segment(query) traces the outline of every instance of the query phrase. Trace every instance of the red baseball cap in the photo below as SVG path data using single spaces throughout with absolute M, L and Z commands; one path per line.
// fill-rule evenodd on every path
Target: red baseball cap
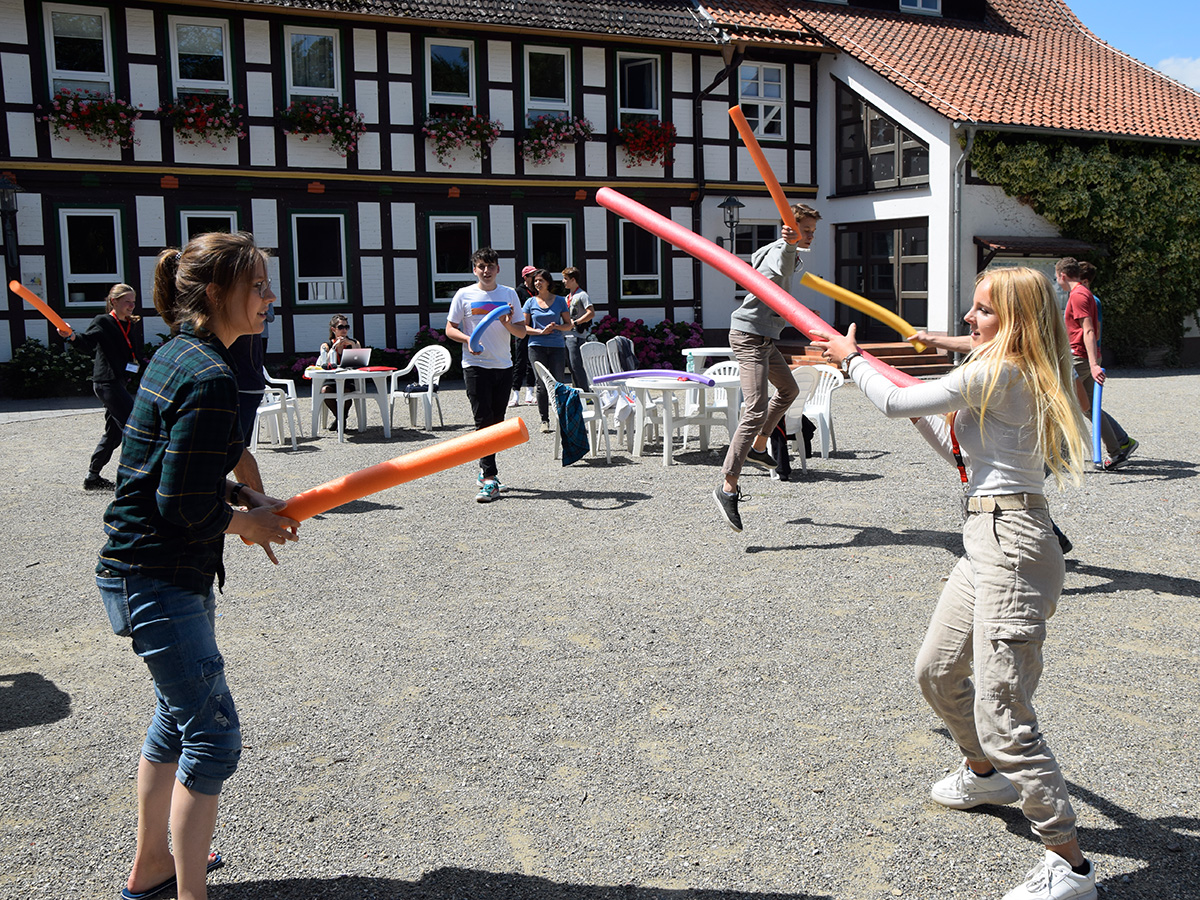
M 528 265 L 521 270 L 521 277 L 523 278 L 527 276 L 532 274 L 537 271 L 536 266 Z

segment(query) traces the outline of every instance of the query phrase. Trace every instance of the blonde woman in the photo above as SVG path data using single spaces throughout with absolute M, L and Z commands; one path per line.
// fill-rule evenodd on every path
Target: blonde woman
M 101 472 L 121 443 L 124 426 L 133 407 L 133 398 L 128 389 L 129 378 L 139 372 L 142 362 L 138 349 L 143 339 L 135 328 L 141 317 L 133 314 L 137 304 L 135 288 L 120 282 L 111 288 L 106 298 L 106 313 L 95 317 L 84 331 L 58 332 L 81 350 L 94 353 L 93 390 L 105 410 L 105 430 L 91 457 L 88 473 L 83 484 L 85 490 L 113 491 L 115 483 L 102 476 Z
M 1078 481 L 1086 454 L 1085 426 L 1074 396 L 1069 343 L 1049 280 L 1030 268 L 1010 268 L 982 273 L 965 320 L 971 327 L 971 354 L 966 363 L 940 380 L 905 388 L 894 386 L 860 356 L 851 326 L 847 337 L 813 333 L 826 358 L 846 370 L 873 404 L 891 418 L 912 417 L 924 436 L 951 464 L 961 449 L 968 508 L 963 537 L 966 553 L 948 578 L 917 659 L 916 676 L 924 696 L 944 722 L 964 757 L 960 767 L 930 789 L 934 801 L 954 809 L 1018 802 L 1046 849 L 1044 860 L 1004 900 L 1095 899 L 1095 871 L 1078 846 L 1074 814 L 1060 769 L 1039 729 L 1032 701 L 1042 670 L 1042 646 L 1064 582 L 1064 562 L 1042 491 L 1046 466 L 1061 484 L 1065 476 Z

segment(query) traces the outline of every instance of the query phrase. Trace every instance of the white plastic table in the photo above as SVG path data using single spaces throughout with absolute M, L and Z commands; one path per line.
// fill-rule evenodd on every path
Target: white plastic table
M 696 372 L 695 365 L 697 359 L 703 359 L 707 357 L 718 357 L 726 359 L 735 359 L 735 353 L 731 347 L 708 347 L 688 348 L 683 351 L 686 358 L 686 372 Z
M 673 465 L 673 444 L 674 430 L 695 424 L 698 428 L 701 451 L 708 448 L 709 429 L 713 421 L 707 408 L 706 398 L 709 391 L 723 388 L 726 393 L 729 422 L 737 423 L 737 413 L 739 378 L 732 376 L 716 377 L 714 386 L 710 387 L 694 381 L 658 376 L 648 377 L 629 378 L 623 382 L 624 388 L 634 394 L 637 404 L 633 455 L 640 458 L 643 454 L 646 431 L 652 405 L 651 393 L 655 391 L 662 392 L 662 402 L 656 406 L 661 410 L 664 466 Z M 684 399 L 684 410 L 688 408 L 686 395 L 693 391 L 694 413 L 675 413 L 676 399 Z
M 391 437 L 388 386 L 389 378 L 395 370 L 390 368 L 380 371 L 357 369 L 341 369 L 327 370 L 314 368 L 305 372 L 312 380 L 312 434 L 319 435 L 321 403 L 326 399 L 334 399 L 336 407 L 338 442 L 345 442 L 345 418 L 346 382 L 357 379 L 373 381 L 375 387 L 374 398 L 379 405 L 385 439 Z M 367 426 L 365 413 L 367 393 L 365 383 L 362 392 L 353 392 L 349 398 L 356 403 L 360 433 Z M 336 384 L 336 393 L 321 395 L 321 387 L 327 380 Z

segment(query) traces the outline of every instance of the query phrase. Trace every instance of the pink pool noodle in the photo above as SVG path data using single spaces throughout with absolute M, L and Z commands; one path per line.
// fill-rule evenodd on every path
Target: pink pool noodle
M 752 293 L 774 311 L 812 340 L 813 329 L 835 334 L 839 332 L 769 279 L 742 260 L 715 244 L 611 188 L 603 187 L 596 192 L 596 200 L 600 205 L 644 228 L 669 243 L 712 266 Z M 862 355 L 872 366 L 896 385 L 903 387 L 921 383 L 919 379 L 900 371 L 863 350 Z

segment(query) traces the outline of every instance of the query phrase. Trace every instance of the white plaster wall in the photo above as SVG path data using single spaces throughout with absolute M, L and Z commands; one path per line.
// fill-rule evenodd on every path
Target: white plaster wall
M 384 292 L 384 261 L 382 257 L 371 256 L 369 257 L 360 257 L 362 301 L 364 306 L 383 306 L 385 301 Z M 382 334 L 382 322 L 380 329 L 377 333 Z
M 507 41 L 490 40 L 487 44 L 487 74 L 488 80 L 498 82 L 511 82 L 513 78 L 512 59 L 512 44 Z
M 376 31 L 372 29 L 360 29 L 356 28 L 353 32 L 353 40 L 355 71 L 373 73 L 378 71 Z
M 6 42 L 17 44 L 28 44 L 28 36 L 25 21 L 24 0 L 0 0 L 0 34 L 4 35 Z
M 139 64 L 128 65 L 130 92 L 130 101 L 133 106 L 152 112 L 157 109 L 160 104 L 160 97 L 158 85 L 158 66 Z
M 675 147 L 673 156 L 674 162 L 673 174 L 676 179 L 691 179 L 694 174 L 694 148 L 689 144 L 679 144 Z
M 478 174 L 482 172 L 482 164 L 481 159 L 470 156 L 470 151 L 465 148 L 460 148 L 455 158 L 447 157 L 446 164 L 440 163 L 434 153 L 432 144 L 428 141 L 423 141 L 426 171 L 432 174 L 436 173 L 447 174 L 464 172 Z M 404 171 L 394 164 L 393 168 L 399 171 Z
M 503 130 L 512 131 L 515 127 L 515 114 L 513 93 L 511 89 L 494 89 L 489 91 L 489 119 L 500 121 Z
M 367 132 L 362 135 L 357 143 L 357 158 L 360 169 L 371 170 L 378 170 L 382 169 L 381 148 L 381 135 L 377 132 Z
M 85 137 L 77 135 L 67 140 L 55 137 L 51 134 L 51 156 L 56 159 L 82 159 L 96 161 L 119 161 L 121 157 L 121 148 L 117 145 L 106 146 L 98 142 L 90 141 Z
M 412 85 L 405 83 L 391 83 L 389 87 L 389 109 L 390 125 L 408 125 L 414 123 Z
M 270 116 L 274 115 L 273 96 L 273 77 L 271 73 L 263 72 L 246 72 L 247 96 L 247 114 L 251 116 Z
M 135 124 L 135 135 L 138 142 L 134 147 L 134 159 L 139 162 L 160 162 L 163 158 L 163 138 L 164 124 L 156 120 L 142 119 Z
M 498 251 L 507 251 L 511 252 L 515 250 L 515 208 L 511 205 L 491 205 L 490 210 L 490 232 L 488 236 L 482 239 L 485 243 L 490 241 L 492 248 Z M 509 267 L 501 269 L 505 276 L 510 277 L 514 274 L 514 270 Z M 518 269 L 515 274 L 520 274 Z
M 418 285 L 418 260 L 410 258 L 394 258 L 393 263 L 393 268 L 395 288 L 394 302 L 398 305 L 408 305 L 415 306 L 419 304 L 421 297 Z M 417 329 L 414 325 L 413 334 L 415 335 Z
M 126 10 L 126 30 L 128 50 L 130 54 L 144 54 L 151 55 L 156 53 L 156 42 L 153 13 L 151 10 L 134 8 Z
M 608 175 L 607 154 L 607 148 L 603 143 L 589 142 L 585 144 L 585 175 L 594 177 Z M 618 158 L 622 155 L 618 152 Z
M 702 148 L 706 178 L 715 181 L 730 181 L 728 148 L 726 144 L 713 145 L 706 145 Z
M 379 203 L 373 202 L 359 202 L 358 207 L 358 223 L 359 243 L 360 249 L 371 250 L 382 250 L 381 215 L 381 207 Z
M 603 87 L 606 83 L 605 54 L 603 48 L 589 47 L 583 47 L 583 67 L 582 76 L 584 85 L 591 87 Z
M 251 198 L 251 227 L 257 242 L 260 246 L 268 248 L 279 248 L 278 218 L 278 210 L 276 201 L 271 199 Z
M 372 348 L 384 346 L 386 335 L 386 316 L 382 314 L 365 314 L 363 318 L 363 346 Z
M 372 80 L 355 80 L 355 92 L 354 105 L 357 111 L 362 114 L 365 123 L 369 125 L 379 124 L 379 106 L 378 83 Z
M 601 96 L 588 94 L 584 97 L 582 115 L 591 122 L 597 136 L 604 136 L 608 130 L 608 119 L 607 104 L 605 98 Z
M 703 137 L 707 140 L 726 140 L 730 137 L 732 121 L 728 114 L 728 104 L 724 101 L 705 100 L 702 105 L 703 125 Z
M 668 111 L 671 121 L 676 127 L 677 138 L 692 138 L 695 133 L 693 118 L 693 105 L 691 100 L 687 98 L 673 98 Z
M 602 207 L 590 205 L 584 208 L 584 249 L 588 252 L 604 252 L 608 250 L 607 239 L 608 217 L 613 214 Z M 593 271 L 589 269 L 588 291 L 590 295 Z M 607 263 L 599 261 L 596 268 L 601 268 Z
M 391 170 L 397 172 L 413 172 L 415 168 L 415 156 L 414 135 L 406 134 L 392 134 L 390 138 L 391 144 Z
M 245 20 L 244 27 L 246 54 L 246 62 L 257 64 L 270 64 L 272 60 L 272 50 L 270 38 L 270 25 L 266 20 Z
M 0 74 L 3 86 L 3 98 L 6 103 L 33 103 L 33 98 L 29 58 L 26 54 L 0 53 Z
M 421 323 L 419 315 L 414 314 L 395 314 L 397 348 L 406 348 L 411 346 L 420 328 Z M 436 316 L 432 321 L 436 327 L 444 327 L 444 322 L 436 323 Z
M 238 152 L 238 142 L 235 138 L 212 145 L 202 142 L 190 144 L 182 140 L 178 134 L 172 130 L 175 162 L 209 166 L 220 165 L 237 165 L 239 157 Z
M 276 163 L 275 130 L 273 126 L 252 125 L 248 128 L 250 144 L 250 161 L 252 166 L 274 167 Z
M 165 198 L 161 196 L 136 196 L 135 201 L 138 245 L 145 247 L 165 247 L 167 240 L 166 231 Z
M 43 225 L 43 199 L 41 194 L 30 192 L 23 192 L 17 194 L 18 206 L 16 218 L 16 223 L 19 242 L 26 245 L 43 245 L 45 241 Z M 23 263 L 22 272 L 29 272 L 34 270 L 25 268 Z M 36 271 L 43 271 L 43 267 L 39 266 Z
M 309 136 L 306 142 L 301 135 L 289 134 L 286 138 L 286 149 L 287 165 L 291 167 L 306 168 L 345 169 L 348 161 L 332 148 L 332 137 L 327 135 Z
M 414 251 L 417 247 L 415 204 L 408 202 L 391 203 L 392 243 L 392 249 L 399 251 Z M 415 284 L 416 275 L 414 269 L 413 280 Z
M 576 153 L 575 145 L 567 145 L 563 148 L 565 157 L 561 160 L 552 159 L 542 164 L 534 164 L 522 158 L 524 172 L 529 175 L 547 177 L 551 176 L 566 177 L 570 178 L 576 176 L 576 167 L 575 163 Z
M 692 259 L 690 256 L 685 258 L 674 257 L 670 260 L 672 269 L 673 279 L 672 297 L 676 300 L 690 300 L 694 298 L 694 280 Z M 659 319 L 663 315 L 660 310 Z
M 0 362 L 6 363 L 11 361 L 12 357 L 11 348 L 11 332 L 8 321 L 0 321 Z M 5 269 L 5 284 L 9 279 L 9 273 Z M 1 261 L 0 266 L 4 266 Z
M 298 355 L 316 355 L 321 345 L 328 339 L 329 331 L 329 315 L 324 313 L 308 314 L 294 312 L 292 317 L 294 340 L 294 348 Z
M 388 59 L 388 70 L 391 74 L 412 75 L 412 51 L 410 34 L 403 32 L 389 32 L 387 39 Z
M 16 112 L 8 112 L 6 116 L 9 138 L 9 154 L 13 157 L 34 157 L 38 155 L 36 140 L 36 128 L 35 117 L 34 113 Z

